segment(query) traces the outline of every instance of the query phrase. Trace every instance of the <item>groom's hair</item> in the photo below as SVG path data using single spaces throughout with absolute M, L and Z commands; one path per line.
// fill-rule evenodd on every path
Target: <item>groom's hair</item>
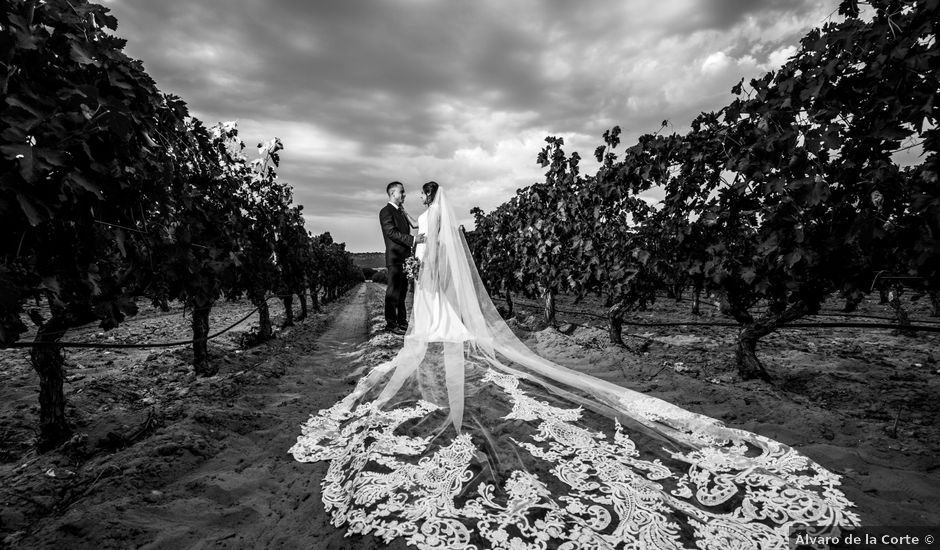
M 388 195 L 390 196 L 393 188 L 397 186 L 402 187 L 400 188 L 404 189 L 404 185 L 400 182 L 396 181 L 390 182 L 387 186 L 386 190 Z

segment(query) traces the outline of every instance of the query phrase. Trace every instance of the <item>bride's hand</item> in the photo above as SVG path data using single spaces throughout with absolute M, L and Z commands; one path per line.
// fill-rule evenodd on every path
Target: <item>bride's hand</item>
M 415 244 L 419 244 L 427 242 L 426 241 L 426 235 L 423 233 L 416 235 L 415 242 Z

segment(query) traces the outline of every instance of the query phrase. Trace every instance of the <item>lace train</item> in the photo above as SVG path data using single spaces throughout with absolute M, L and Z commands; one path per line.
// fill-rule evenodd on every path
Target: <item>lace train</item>
M 310 417 L 290 452 L 300 462 L 331 461 L 323 486 L 323 501 L 337 527 L 346 525 L 349 533 L 373 534 L 387 541 L 400 537 L 420 549 L 603 549 L 610 548 L 787 549 L 789 529 L 805 525 L 823 526 L 832 533 L 858 524 L 858 515 L 848 510 L 852 505 L 838 488 L 840 478 L 783 444 L 689 412 L 655 398 L 625 395 L 623 404 L 645 421 L 687 427 L 674 439 L 664 438 L 627 419 L 629 426 L 583 408 L 564 407 L 565 402 L 522 377 L 471 364 L 481 382 L 470 417 L 474 419 L 459 436 L 451 430 L 426 435 L 423 422 L 446 415 L 441 406 L 422 399 L 401 402 L 385 410 L 362 398 L 368 384 L 364 378 L 348 398 Z

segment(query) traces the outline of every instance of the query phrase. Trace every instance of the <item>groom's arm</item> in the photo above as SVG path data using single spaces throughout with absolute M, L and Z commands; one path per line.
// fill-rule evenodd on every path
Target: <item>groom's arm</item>
M 392 211 L 388 208 L 383 208 L 380 212 L 379 216 L 383 234 L 391 240 L 403 246 L 410 248 L 413 246 L 415 238 L 409 234 L 400 232 L 395 226 Z

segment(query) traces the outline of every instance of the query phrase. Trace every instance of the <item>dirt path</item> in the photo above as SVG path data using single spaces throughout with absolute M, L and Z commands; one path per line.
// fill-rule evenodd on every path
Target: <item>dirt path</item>
M 187 498 L 178 498 L 164 504 L 126 512 L 125 517 L 156 529 L 156 538 L 142 548 L 161 549 L 224 547 L 248 548 L 289 547 L 322 547 L 338 545 L 342 533 L 326 524 L 318 486 L 326 470 L 326 463 L 308 464 L 297 463 L 287 452 L 296 439 L 300 425 L 312 411 L 328 406 L 345 382 L 351 349 L 368 339 L 368 322 L 366 304 L 367 287 L 360 287 L 348 304 L 334 316 L 330 328 L 321 336 L 296 333 L 290 338 L 293 353 L 276 356 L 270 360 L 284 362 L 288 372 L 275 387 L 261 389 L 245 398 L 262 405 L 261 413 L 270 419 L 265 428 L 232 439 L 224 451 L 166 488 L 169 493 L 185 493 L 196 486 L 200 490 Z
M 189 415 L 208 433 L 205 445 L 197 440 L 174 446 L 160 445 L 160 436 L 125 459 L 138 479 L 152 457 L 155 473 L 165 470 L 163 456 L 180 447 L 210 456 L 204 461 L 186 460 L 191 451 L 172 461 L 166 475 L 153 475 L 151 486 L 130 488 L 123 495 L 116 491 L 120 487 L 101 488 L 97 496 L 73 505 L 67 512 L 18 541 L 15 547 L 180 549 L 185 548 L 386 548 L 384 544 L 371 537 L 343 538 L 344 531 L 331 526 L 320 499 L 320 484 L 328 463 L 299 463 L 287 452 L 299 433 L 299 427 L 312 412 L 328 406 L 351 389 L 356 377 L 351 377 L 368 344 L 370 324 L 369 304 L 379 301 L 374 295 L 385 288 L 367 283 L 354 290 L 349 298 L 329 315 L 324 333 L 313 324 L 295 327 L 289 335 L 262 352 L 266 358 L 254 371 L 281 373 L 222 404 L 221 410 L 199 410 Z M 182 431 L 199 432 L 191 426 Z

